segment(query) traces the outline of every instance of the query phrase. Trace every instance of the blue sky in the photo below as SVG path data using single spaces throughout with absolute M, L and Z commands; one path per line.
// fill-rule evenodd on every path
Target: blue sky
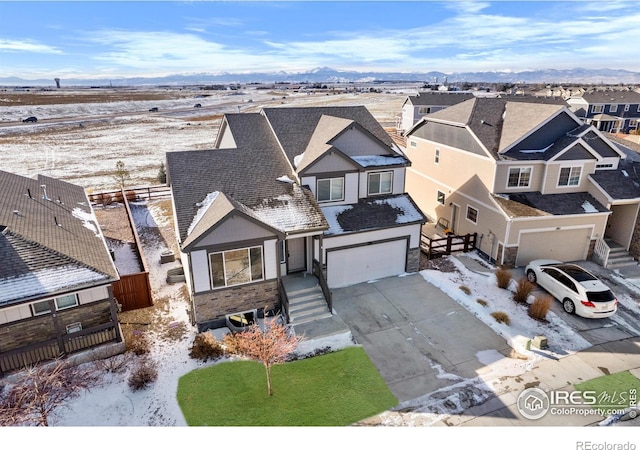
M 297 72 L 325 66 L 340 70 L 397 72 L 425 72 L 433 70 L 447 72 L 504 70 L 521 71 L 530 69 L 607 68 L 640 71 L 640 59 L 637 48 L 640 38 L 640 4 L 636 1 L 528 1 L 466 2 L 450 0 L 446 2 L 426 1 L 281 1 L 192 1 L 188 2 L 140 1 L 0 2 L 0 77 L 15 76 L 24 78 L 77 77 L 91 78 L 227 72 L 284 71 Z

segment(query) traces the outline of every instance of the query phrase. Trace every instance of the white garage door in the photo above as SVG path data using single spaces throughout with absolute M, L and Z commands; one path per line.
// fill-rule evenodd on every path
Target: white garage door
M 404 273 L 406 264 L 407 240 L 400 240 L 368 245 L 347 249 L 331 251 L 327 251 L 327 281 L 330 288 L 336 288 Z
M 577 261 L 586 259 L 591 233 L 591 228 L 585 229 L 557 230 L 541 232 L 522 233 L 520 237 L 520 242 L 516 262 L 516 266 L 526 266 L 531 260 L 538 259 L 554 259 L 562 261 Z

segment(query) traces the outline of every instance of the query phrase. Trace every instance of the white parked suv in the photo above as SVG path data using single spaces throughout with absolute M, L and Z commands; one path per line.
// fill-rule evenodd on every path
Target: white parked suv
M 616 313 L 618 301 L 615 295 L 605 284 L 592 274 L 583 268 L 575 264 L 561 262 L 556 260 L 541 259 L 532 261 L 526 266 L 525 271 L 528 281 L 537 284 L 558 300 L 562 302 L 563 308 L 566 312 L 588 318 L 603 318 L 611 316 Z

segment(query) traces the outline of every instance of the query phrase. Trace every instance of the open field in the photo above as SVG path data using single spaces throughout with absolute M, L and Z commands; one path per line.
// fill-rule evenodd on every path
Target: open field
M 52 91 L 16 91 L 0 90 L 0 141 L 1 169 L 25 176 L 32 177 L 39 173 L 72 182 L 91 190 L 116 189 L 117 184 L 113 176 L 117 161 L 123 161 L 130 174 L 129 187 L 156 183 L 160 165 L 169 151 L 202 150 L 212 149 L 222 115 L 226 113 L 257 112 L 261 107 L 351 105 L 365 105 L 384 126 L 394 126 L 406 96 L 415 92 L 406 89 L 384 93 L 347 93 L 319 92 L 313 93 L 249 89 L 241 91 L 218 91 L 196 92 L 176 87 L 172 89 L 87 89 Z M 37 123 L 22 124 L 22 118 L 33 115 L 39 118 Z M 157 107 L 159 112 L 148 112 L 151 107 Z M 200 103 L 202 107 L 194 109 L 194 103 Z

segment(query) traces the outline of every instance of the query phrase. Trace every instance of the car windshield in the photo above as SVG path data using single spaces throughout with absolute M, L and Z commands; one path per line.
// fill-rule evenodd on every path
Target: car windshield
M 578 266 L 570 265 L 558 265 L 554 266 L 561 270 L 574 279 L 579 282 L 597 280 L 597 278 L 585 270 Z
M 592 302 L 607 302 L 614 301 L 615 297 L 612 291 L 607 290 L 605 291 L 588 291 L 586 292 L 588 300 Z

